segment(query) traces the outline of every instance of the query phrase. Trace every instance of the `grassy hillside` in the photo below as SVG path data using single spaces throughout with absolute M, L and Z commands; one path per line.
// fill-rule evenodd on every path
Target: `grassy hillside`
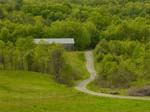
M 48 75 L 37 73 L 32 72 L 16 71 L 0 71 L 0 111 L 3 112 L 92 112 L 136 112 L 140 112 L 144 110 L 145 112 L 149 112 L 150 108 L 150 101 L 136 101 L 126 100 L 114 99 L 91 96 L 81 93 L 77 91 L 72 88 L 65 87 L 64 85 L 60 85 L 51 80 L 50 76 Z
M 72 86 L 76 84 L 79 80 L 82 80 L 89 77 L 89 74 L 87 70 L 86 69 L 85 62 L 86 64 L 85 55 L 84 57 L 84 52 L 80 52 L 76 51 L 77 52 L 65 52 L 65 61 L 67 65 L 62 70 L 61 76 L 62 78 L 62 83 L 66 84 L 70 86 Z
M 89 76 L 89 74 L 87 70 L 86 69 L 86 65 L 85 67 L 86 61 L 84 52 L 75 51 L 77 52 L 73 51 L 75 52 L 66 52 L 66 59 L 67 63 L 72 67 L 70 68 L 74 68 L 74 70 L 78 72 L 79 76 L 83 78 L 82 79 L 88 78 Z

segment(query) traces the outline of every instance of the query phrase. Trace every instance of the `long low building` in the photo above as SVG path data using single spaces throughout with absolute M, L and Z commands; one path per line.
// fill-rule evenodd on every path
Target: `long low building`
M 46 44 L 50 44 L 55 43 L 60 44 L 67 50 L 73 50 L 74 49 L 74 45 L 75 43 L 74 38 L 43 38 L 41 39 L 34 39 L 34 43 L 39 44 L 41 43 Z

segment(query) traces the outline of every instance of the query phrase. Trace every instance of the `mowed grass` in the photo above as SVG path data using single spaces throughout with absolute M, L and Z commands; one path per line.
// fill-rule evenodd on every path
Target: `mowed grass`
M 0 71 L 0 112 L 142 112 L 142 111 L 146 112 L 150 112 L 150 101 L 125 100 L 121 99 L 115 99 L 99 97 L 84 94 L 79 92 L 73 88 L 66 87 L 65 85 L 61 85 L 53 81 L 49 75 L 31 72 L 21 71 Z

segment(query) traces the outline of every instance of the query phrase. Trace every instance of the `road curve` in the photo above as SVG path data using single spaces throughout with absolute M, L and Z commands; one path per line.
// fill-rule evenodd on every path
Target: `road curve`
M 78 84 L 77 85 L 75 88 L 80 91 L 88 94 L 97 96 L 106 97 L 114 98 L 125 99 L 141 100 L 150 100 L 150 98 L 142 97 L 125 96 L 114 95 L 101 93 L 92 91 L 86 88 L 87 85 L 91 82 L 95 80 L 96 76 L 96 72 L 94 68 L 93 55 L 92 51 L 86 51 L 85 54 L 87 63 L 86 61 L 86 67 L 89 73 L 90 73 L 90 77 L 87 79 L 82 81 Z

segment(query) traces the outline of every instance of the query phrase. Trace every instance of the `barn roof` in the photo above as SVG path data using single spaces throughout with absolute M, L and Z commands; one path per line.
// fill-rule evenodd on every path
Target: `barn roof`
M 34 39 L 34 42 L 37 44 L 41 42 L 44 42 L 49 44 L 53 43 L 66 44 L 74 44 L 75 43 L 73 38 L 52 38 L 46 39 L 47 38 L 43 39 Z

